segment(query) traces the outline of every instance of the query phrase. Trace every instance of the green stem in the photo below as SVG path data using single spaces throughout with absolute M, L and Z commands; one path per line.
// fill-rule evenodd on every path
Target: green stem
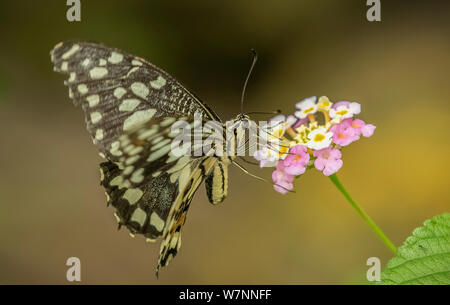
M 396 255 L 397 249 L 393 244 L 388 238 L 376 224 L 356 203 L 345 189 L 338 179 L 336 174 L 328 176 L 333 183 L 349 202 L 358 213 L 369 226 L 380 238 L 385 245 Z

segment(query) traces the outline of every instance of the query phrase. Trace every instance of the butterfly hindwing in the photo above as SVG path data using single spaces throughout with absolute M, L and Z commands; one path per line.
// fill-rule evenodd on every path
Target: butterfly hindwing
M 154 241 L 162 234 L 169 211 L 178 193 L 177 187 L 177 183 L 171 183 L 168 174 L 164 173 L 156 177 L 147 176 L 146 181 L 137 187 L 126 187 L 121 176 L 121 171 L 115 163 L 109 161 L 101 164 L 100 167 L 103 178 L 101 184 L 106 190 L 108 204 L 112 205 L 117 210 L 114 214 L 120 226 L 123 225 L 129 229 L 131 234 L 143 234 L 147 239 L 147 241 Z
M 181 245 L 181 232 L 186 219 L 186 217 L 189 206 L 196 191 L 205 178 L 211 171 L 218 159 L 211 157 L 204 157 L 206 158 L 196 159 L 197 163 L 181 175 L 179 181 L 179 193 L 169 213 L 164 231 L 163 240 L 160 246 L 160 254 L 156 274 L 158 275 L 160 268 L 166 266 L 177 253 Z
M 108 203 L 116 208 L 115 216 L 119 224 L 127 227 L 132 235 L 137 234 L 144 234 L 148 242 L 153 242 L 164 233 L 160 249 L 160 256 L 158 262 L 157 273 L 161 267 L 165 267 L 177 253 L 181 245 L 181 232 L 186 219 L 187 211 L 196 191 L 207 175 L 218 162 L 216 158 L 207 157 L 194 159 L 178 172 L 168 174 L 165 170 L 155 177 L 151 175 L 146 176 L 146 180 L 140 187 L 132 188 L 124 186 L 121 177 L 121 170 L 112 161 L 101 163 L 101 184 L 105 187 Z

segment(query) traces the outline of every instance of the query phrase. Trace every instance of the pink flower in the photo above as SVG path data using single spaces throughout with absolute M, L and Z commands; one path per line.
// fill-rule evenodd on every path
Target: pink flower
M 299 127 L 309 121 L 309 118 L 307 117 L 302 119 L 298 119 L 295 115 L 290 115 L 286 117 L 287 126 L 285 127 L 295 129 Z
M 316 169 L 323 171 L 324 175 L 328 176 L 335 173 L 342 167 L 343 163 L 341 159 L 341 154 L 340 150 L 329 147 L 318 151 L 313 152 L 314 156 L 317 158 L 314 163 Z
M 365 137 L 369 137 L 372 136 L 376 127 L 375 126 L 371 124 L 367 124 L 363 121 L 359 119 L 352 120 L 350 117 L 349 119 L 347 119 L 343 120 L 341 124 L 344 124 L 352 128 L 356 129 L 359 133 Z
M 340 102 L 335 102 L 332 106 L 333 109 L 338 109 L 336 108 L 340 106 L 344 106 L 348 107 L 349 106 L 351 102 L 347 101 L 338 101 Z
M 349 122 L 350 121 L 347 121 L 352 119 L 347 119 L 342 122 L 342 123 L 335 125 L 330 128 L 330 130 L 333 134 L 333 136 L 332 141 L 336 144 L 343 146 L 346 146 L 355 141 L 359 140 L 360 136 L 360 131 L 357 129 L 352 127 Z
M 291 127 L 295 129 L 301 126 L 302 125 L 306 124 L 309 120 L 309 118 L 307 117 L 303 119 L 300 119 Z
M 276 170 L 272 173 L 272 178 L 274 182 L 274 189 L 278 192 L 282 194 L 286 194 L 288 191 L 293 189 L 293 184 L 294 176 L 288 174 L 284 171 L 285 167 L 284 166 L 283 161 L 279 161 L 276 166 Z
M 336 109 L 342 106 L 344 106 L 347 108 L 353 108 L 355 112 L 354 114 L 359 114 L 361 110 L 361 106 L 359 103 L 347 101 L 341 101 L 337 102 L 332 105 L 332 109 Z
M 285 172 L 290 175 L 298 175 L 303 174 L 306 170 L 306 166 L 310 160 L 310 156 L 307 152 L 307 148 L 302 145 L 296 145 L 289 150 L 289 155 L 284 159 L 283 163 Z
M 365 124 L 365 126 L 361 128 L 361 133 L 364 137 L 368 137 L 372 136 L 376 127 L 377 126 L 375 126 L 371 124 Z

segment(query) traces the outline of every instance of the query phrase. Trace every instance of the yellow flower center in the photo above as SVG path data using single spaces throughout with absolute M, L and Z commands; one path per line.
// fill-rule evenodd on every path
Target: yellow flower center
M 346 109 L 342 110 L 335 113 L 339 115 L 344 115 L 348 113 L 348 111 L 349 110 Z
M 308 113 L 314 110 L 314 107 L 310 107 L 310 108 L 304 110 L 304 113 Z
M 278 157 L 281 157 L 287 153 L 289 148 L 290 147 L 286 146 L 282 145 L 284 146 L 280 146 L 278 154 Z
M 319 98 L 318 108 L 319 106 L 319 108 L 324 110 L 325 109 L 326 109 L 331 106 L 332 103 L 329 101 L 328 97 L 324 96 L 323 96 Z
M 322 108 L 326 108 L 330 106 L 330 102 L 329 101 L 325 101 L 321 103 L 320 103 L 319 107 Z
M 316 142 L 320 142 L 324 140 L 325 139 L 325 135 L 321 134 L 316 134 L 314 137 L 314 141 Z

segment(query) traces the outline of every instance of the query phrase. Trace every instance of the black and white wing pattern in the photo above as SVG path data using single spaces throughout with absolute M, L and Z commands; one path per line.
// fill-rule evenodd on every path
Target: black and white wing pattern
M 163 235 L 157 269 L 157 275 L 160 268 L 166 266 L 177 253 L 181 245 L 181 233 L 190 203 L 197 189 L 204 179 L 207 172 L 218 162 L 216 158 L 198 158 L 186 163 L 181 169 L 170 172 L 159 169 L 157 175 L 153 175 L 151 168 L 146 168 L 145 179 L 139 186 L 125 187 L 122 182 L 121 170 L 112 161 L 101 163 L 101 184 L 105 187 L 108 204 L 113 205 L 116 209 L 114 215 L 120 226 L 125 225 L 129 229 L 132 236 L 136 234 L 143 234 L 148 242 L 155 242 L 158 237 Z
M 118 161 L 120 155 L 118 138 L 125 132 L 132 130 L 141 124 L 158 117 L 171 117 L 193 116 L 196 111 L 206 119 L 220 121 L 219 117 L 208 107 L 166 72 L 143 59 L 114 48 L 110 48 L 100 44 L 81 42 L 66 42 L 57 44 L 51 52 L 51 57 L 55 71 L 68 74 L 70 78 L 64 82 L 69 88 L 69 97 L 73 99 L 75 105 L 81 105 L 85 113 L 86 124 L 94 143 L 108 160 Z
M 57 45 L 51 52 L 51 59 L 55 70 L 69 75 L 69 79 L 64 83 L 69 87 L 69 95 L 76 105 L 80 105 L 84 111 L 88 131 L 101 154 L 107 161 L 100 165 L 101 183 L 106 190 L 107 202 L 116 208 L 115 216 L 120 225 L 128 227 L 131 235 L 142 234 L 151 242 L 162 236 L 161 249 L 157 269 L 168 264 L 178 251 L 181 244 L 181 232 L 189 205 L 199 185 L 209 176 L 208 189 L 214 189 L 215 195 L 209 196 L 211 202 L 218 203 L 225 197 L 226 189 L 223 179 L 213 179 L 212 173 L 220 171 L 225 162 L 216 157 L 208 156 L 197 157 L 173 155 L 170 149 L 176 135 L 170 130 L 174 122 L 184 121 L 191 124 L 195 113 L 202 115 L 204 119 L 221 121 L 214 112 L 167 73 L 145 60 L 119 50 L 99 44 L 82 42 L 65 42 Z

